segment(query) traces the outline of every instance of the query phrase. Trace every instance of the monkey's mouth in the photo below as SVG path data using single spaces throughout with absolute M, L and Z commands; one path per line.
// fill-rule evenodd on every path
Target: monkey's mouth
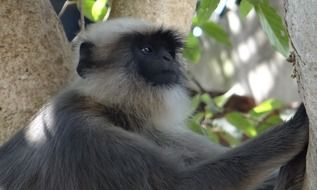
M 175 84 L 179 82 L 179 80 L 178 73 L 176 71 L 172 70 L 163 70 L 158 73 L 154 74 L 153 75 L 149 80 L 155 85 L 166 85 Z

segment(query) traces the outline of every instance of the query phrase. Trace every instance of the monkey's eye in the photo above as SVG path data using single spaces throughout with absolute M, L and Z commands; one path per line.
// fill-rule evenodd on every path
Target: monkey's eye
M 142 49 L 141 47 L 141 52 L 146 55 L 152 53 L 152 49 L 149 47 L 143 47 Z

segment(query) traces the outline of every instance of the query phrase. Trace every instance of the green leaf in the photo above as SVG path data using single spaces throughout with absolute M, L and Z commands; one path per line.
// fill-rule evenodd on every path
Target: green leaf
M 196 123 L 191 120 L 189 120 L 188 124 L 188 128 L 192 131 L 198 134 L 204 135 L 202 134 L 204 134 L 201 129 L 201 126 L 200 125 Z
M 204 134 L 204 133 L 200 124 L 203 118 L 204 118 L 204 113 L 202 112 L 200 112 L 196 114 L 191 117 L 188 121 L 188 128 L 189 128 L 193 131 L 199 134 Z
M 261 134 L 268 130 L 270 128 L 282 123 L 283 121 L 277 113 L 276 115 L 272 115 L 272 116 L 266 119 L 262 122 L 261 123 L 257 128 L 258 135 L 259 134 Z
M 200 124 L 202 120 L 204 117 L 204 113 L 203 112 L 199 112 L 193 116 L 192 119 L 193 121 L 199 124 Z
M 238 112 L 230 112 L 232 113 L 228 113 L 225 117 L 230 123 L 242 131 L 248 136 L 250 137 L 254 137 L 257 136 L 257 132 L 255 128 L 255 124 L 251 121 L 246 118 L 245 116 Z
M 82 3 L 83 8 L 83 12 L 84 16 L 88 18 L 89 20 L 93 20 L 93 18 L 91 14 L 91 11 L 93 6 L 95 2 L 95 0 L 83 0 Z M 79 9 L 80 7 L 79 2 L 80 2 L 79 0 L 77 5 Z
M 221 26 L 213 22 L 209 21 L 202 24 L 201 27 L 206 34 L 214 39 L 219 42 L 229 46 L 231 45 L 228 34 L 226 32 Z
M 207 133 L 207 137 L 214 142 L 218 144 L 220 143 L 220 140 L 218 134 L 213 131 L 212 131 L 211 127 L 209 127 L 206 129 Z
M 201 102 L 200 94 L 195 95 L 192 99 L 191 102 L 192 107 L 191 105 L 191 107 L 193 111 L 196 110 Z
M 230 97 L 229 97 L 225 95 L 221 95 L 214 98 L 214 100 L 215 104 L 220 108 L 222 108 L 228 100 Z
M 193 27 L 194 26 L 198 26 L 199 22 L 197 15 L 195 15 L 194 17 L 193 15 L 192 22 Z
M 185 42 L 185 47 L 183 53 L 185 58 L 192 62 L 192 63 L 196 63 L 200 60 L 201 56 L 201 49 L 199 40 L 191 33 L 190 33 L 187 38 Z
M 201 101 L 208 105 L 212 103 L 212 99 L 208 93 L 205 93 L 201 95 Z
M 89 20 L 94 21 L 94 22 L 103 20 L 106 14 L 108 9 L 106 5 L 107 4 L 107 0 L 83 0 L 83 10 L 84 16 L 88 18 Z
M 205 118 L 207 119 L 211 119 L 214 115 L 213 111 L 212 113 L 213 109 L 207 109 L 205 111 Z M 210 108 L 210 106 L 208 107 Z
M 240 16 L 243 18 L 245 18 L 249 13 L 252 9 L 253 7 L 253 5 L 246 0 L 242 0 L 239 7 Z
M 260 21 L 262 27 L 264 31 L 268 37 L 271 44 L 276 50 L 286 57 L 288 56 L 289 52 L 289 48 L 288 37 L 287 32 L 283 24 L 281 17 L 280 17 L 275 9 L 269 5 L 268 1 L 258 1 L 258 3 L 254 4 L 255 9 L 258 17 Z
M 208 21 L 208 20 L 213 12 L 217 7 L 219 3 L 220 0 L 201 0 L 199 6 L 197 13 L 197 15 L 198 23 L 202 23 Z
M 255 6 L 257 4 L 263 1 L 264 0 L 247 0 L 249 3 Z
M 257 118 L 267 114 L 274 110 L 282 108 L 284 104 L 283 102 L 275 99 L 270 99 L 268 100 L 263 102 L 255 107 L 251 110 L 249 111 L 250 115 Z

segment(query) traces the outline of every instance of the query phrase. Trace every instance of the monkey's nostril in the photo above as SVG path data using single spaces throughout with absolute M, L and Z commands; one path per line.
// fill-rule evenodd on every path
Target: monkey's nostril
M 169 56 L 165 56 L 164 54 L 163 59 L 166 61 L 171 61 L 172 60 Z

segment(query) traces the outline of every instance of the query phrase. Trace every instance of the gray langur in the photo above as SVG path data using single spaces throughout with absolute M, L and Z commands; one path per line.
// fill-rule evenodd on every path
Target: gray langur
M 115 19 L 104 23 L 92 24 L 79 38 L 77 71 L 78 76 L 74 82 L 40 110 L 30 123 L 0 148 L 0 190 L 7 190 L 252 190 L 258 188 L 273 171 L 291 160 L 306 148 L 308 136 L 308 120 L 304 106 L 300 107 L 294 117 L 289 121 L 234 149 L 228 149 L 212 143 L 204 137 L 193 133 L 185 128 L 185 121 L 189 114 L 189 100 L 184 85 L 186 81 L 181 53 L 182 39 L 178 33 L 168 28 L 154 26 L 145 22 L 132 19 Z

